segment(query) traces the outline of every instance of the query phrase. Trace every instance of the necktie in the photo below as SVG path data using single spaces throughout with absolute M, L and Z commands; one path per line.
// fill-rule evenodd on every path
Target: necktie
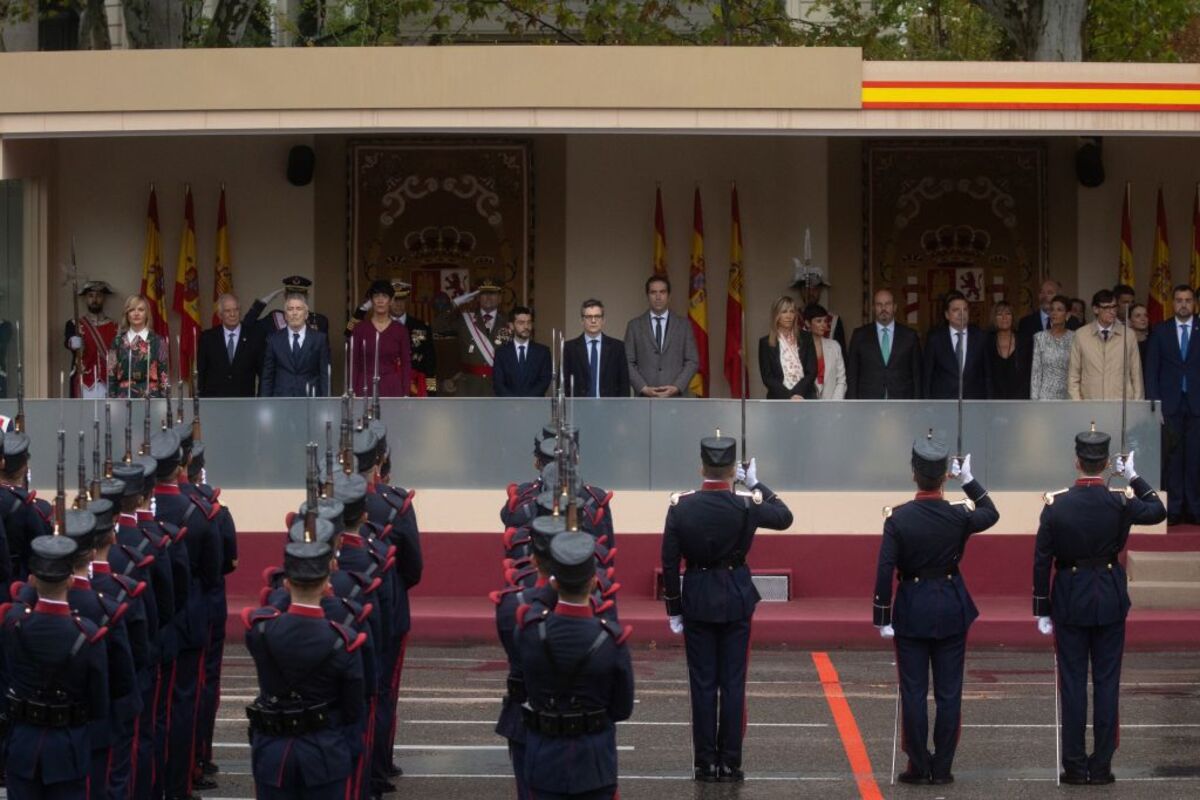
M 492 320 L 492 314 L 485 314 L 483 317 L 483 326 L 490 329 Z
M 662 317 L 655 317 L 655 335 L 657 347 L 661 352 L 663 344 L 663 338 Z
M 599 397 L 599 374 L 598 351 L 598 340 L 592 339 L 590 343 L 589 370 L 590 374 L 590 396 L 595 397 Z
M 520 345 L 518 348 L 518 364 L 523 367 L 525 363 L 526 358 L 525 349 L 526 345 Z
M 956 337 L 955 354 L 959 372 L 962 373 L 964 369 L 965 354 L 963 332 L 961 331 L 955 331 Z
M 1106 329 L 1101 332 L 1103 341 L 1106 342 L 1109 340 L 1110 331 Z
M 292 352 L 293 357 L 299 356 L 300 348 L 300 339 L 298 333 L 293 333 Z
M 1181 333 L 1180 348 L 1182 360 L 1186 361 L 1190 337 L 1190 325 L 1181 325 Z M 1181 389 L 1185 394 L 1187 391 L 1187 380 L 1185 372 L 1182 378 L 1182 384 Z
M 236 347 L 235 336 L 232 332 L 228 335 L 227 352 L 228 359 L 231 364 L 234 359 Z
M 891 348 L 889 328 L 885 327 L 882 329 L 881 342 L 881 349 L 883 362 L 886 367 L 890 359 L 890 354 Z

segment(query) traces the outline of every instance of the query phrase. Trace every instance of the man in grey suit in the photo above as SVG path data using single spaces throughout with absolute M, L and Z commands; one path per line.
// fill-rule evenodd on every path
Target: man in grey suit
M 628 323 L 624 338 L 624 343 L 630 382 L 636 396 L 659 398 L 688 396 L 688 384 L 698 368 L 699 357 L 696 343 L 688 319 L 668 311 L 670 284 L 668 277 L 657 275 L 648 278 L 645 286 L 649 309 Z

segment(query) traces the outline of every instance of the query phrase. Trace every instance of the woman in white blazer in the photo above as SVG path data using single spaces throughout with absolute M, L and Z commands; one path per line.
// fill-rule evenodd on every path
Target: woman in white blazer
M 829 337 L 831 317 L 826 309 L 818 304 L 811 304 L 804 309 L 804 318 L 817 346 L 818 358 L 816 388 L 818 398 L 822 400 L 840 400 L 845 398 L 847 386 L 845 365 L 841 347 L 836 340 Z

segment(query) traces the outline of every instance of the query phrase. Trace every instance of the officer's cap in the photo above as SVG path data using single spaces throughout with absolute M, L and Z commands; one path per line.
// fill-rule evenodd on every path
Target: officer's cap
M 70 577 L 73 571 L 71 561 L 79 548 L 73 540 L 65 536 L 44 535 L 35 538 L 30 545 L 29 570 L 35 577 L 48 582 L 61 582 Z
M 495 279 L 489 276 L 486 276 L 481 278 L 475 288 L 479 293 L 500 293 L 501 287 Z
M 557 535 L 566 532 L 565 518 L 561 516 L 542 516 L 534 519 L 531 525 L 530 538 L 534 553 L 544 559 L 550 557 L 550 544 Z
M 286 293 L 295 293 L 308 294 L 312 284 L 312 280 L 302 276 L 294 275 L 283 278 L 282 282 Z
M 397 280 L 392 280 L 392 294 L 393 298 L 400 299 L 408 298 L 411 294 L 411 285 L 403 281 Z
M 103 478 L 99 483 L 100 493 L 100 497 L 116 503 L 126 494 L 127 482 L 115 477 L 117 469 L 114 465 L 114 478 Z M 139 470 L 138 478 L 134 486 L 134 490 L 129 494 L 137 494 L 141 483 Z
M 143 480 L 142 493 L 147 494 L 152 493 L 156 484 L 156 475 L 158 468 L 158 462 L 153 456 L 144 454 L 134 456 L 133 462 L 142 469 Z
M 79 550 L 88 550 L 94 547 L 97 524 L 96 516 L 88 511 L 71 509 L 66 511 L 63 528 L 63 535 L 75 541 Z
M 173 429 L 166 429 L 152 435 L 150 441 L 150 456 L 157 462 L 155 470 L 157 476 L 161 478 L 170 477 L 178 467 L 182 457 L 179 434 Z
M 350 505 L 362 502 L 367 492 L 367 481 L 361 474 L 353 473 L 348 475 L 343 472 L 338 472 L 334 478 L 333 497 L 344 505 Z
M 915 440 L 912 446 L 912 467 L 915 473 L 931 478 L 943 477 L 946 473 L 949 450 L 947 445 L 931 431 L 926 435 Z
M 285 546 L 284 561 L 284 571 L 287 578 L 298 581 L 316 581 L 329 576 L 331 569 L 332 548 L 329 544 L 321 541 L 305 542 L 290 542 Z
M 340 525 L 344 510 L 344 504 L 336 499 L 322 498 L 318 500 L 316 509 L 319 519 L 329 521 L 333 524 Z M 297 513 L 299 519 L 306 515 L 308 508 L 307 502 L 301 504 Z
M 725 467 L 733 465 L 736 459 L 736 451 L 737 441 L 731 437 L 706 437 L 701 440 L 701 456 L 703 465 L 711 467 Z
M 9 461 L 8 468 L 11 472 L 16 461 L 27 457 L 30 445 L 30 439 L 26 434 L 13 432 L 5 433 L 3 437 L 4 458 Z
M 331 542 L 336 532 L 334 524 L 328 519 L 320 517 L 316 520 L 314 535 L 314 542 L 327 544 Z M 306 537 L 305 526 L 305 519 L 298 515 L 288 532 L 290 543 L 303 543 Z
M 114 514 L 115 508 L 114 504 L 111 500 L 101 497 L 88 503 L 86 507 L 87 511 L 95 516 L 96 520 L 96 528 L 98 532 L 103 533 L 110 531 L 114 525 Z
M 550 554 L 553 565 L 553 574 L 559 581 L 574 584 L 581 584 L 595 574 L 594 554 L 595 550 L 595 540 L 589 535 L 579 532 L 565 532 L 553 537 L 550 543 Z
M 115 481 L 123 484 L 121 496 L 126 497 L 139 495 L 144 493 L 145 475 L 142 466 L 135 462 L 131 464 L 121 463 L 113 465 L 113 474 Z M 102 483 L 102 493 L 106 484 Z M 110 490 L 114 487 L 109 486 Z
M 1108 459 L 1111 438 L 1109 434 L 1094 429 L 1080 433 L 1075 436 L 1075 451 L 1078 458 L 1087 461 L 1099 461 Z
M 95 291 L 107 294 L 113 294 L 114 292 L 111 286 L 106 281 L 100 280 L 90 280 L 83 283 L 78 290 L 78 296 L 82 296 L 90 292 Z
M 377 448 L 381 453 L 387 449 L 387 425 L 378 419 L 372 419 L 368 421 L 368 428 L 377 438 Z
M 352 445 L 357 464 L 357 472 L 368 471 L 378 463 L 378 436 L 369 428 L 354 432 Z

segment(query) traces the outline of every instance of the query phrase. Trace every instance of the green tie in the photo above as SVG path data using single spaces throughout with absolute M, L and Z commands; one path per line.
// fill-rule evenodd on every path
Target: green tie
M 885 327 L 882 329 L 881 340 L 881 349 L 884 366 L 888 364 L 890 357 L 890 352 L 891 348 L 889 328 Z

